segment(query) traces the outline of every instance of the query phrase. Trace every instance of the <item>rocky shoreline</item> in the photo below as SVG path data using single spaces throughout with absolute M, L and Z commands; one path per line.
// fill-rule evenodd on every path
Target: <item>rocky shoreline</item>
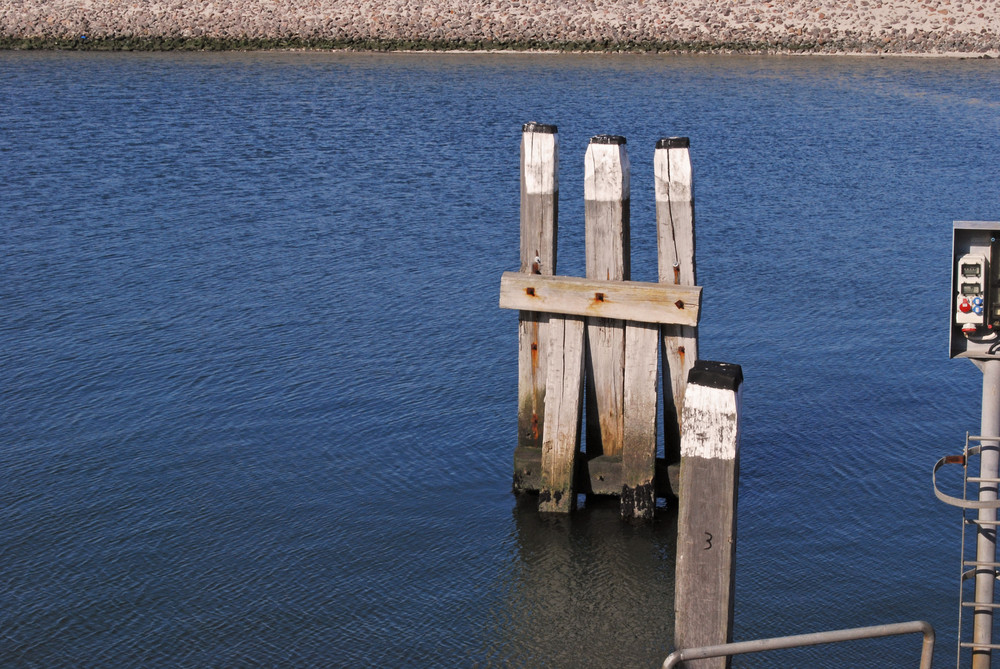
M 15 0 L 0 0 L 0 48 L 175 49 L 340 48 L 374 50 L 462 50 L 675 51 L 762 53 L 840 53 L 998 57 L 1000 53 L 1000 0 L 912 0 L 885 2 L 878 0 L 661 0 L 355 0 Z

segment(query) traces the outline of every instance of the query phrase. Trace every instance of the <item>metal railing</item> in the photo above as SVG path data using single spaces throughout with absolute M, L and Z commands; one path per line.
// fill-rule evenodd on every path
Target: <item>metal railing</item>
M 1000 605 L 994 602 L 993 589 L 1000 563 L 995 561 L 996 551 L 995 534 L 1000 523 L 995 519 L 1000 502 L 994 499 L 1000 478 L 987 476 L 969 476 L 970 459 L 978 455 L 982 459 L 984 449 L 992 448 L 989 443 L 1000 443 L 1000 437 L 972 435 L 967 432 L 963 454 L 942 457 L 935 465 L 932 474 L 932 483 L 936 497 L 945 503 L 962 509 L 961 560 L 959 591 L 958 636 L 956 667 L 961 665 L 963 649 L 972 649 L 973 667 L 990 665 L 992 651 L 1000 649 L 1000 644 L 993 643 L 994 612 Z M 938 487 L 936 476 L 938 470 L 949 464 L 957 464 L 963 467 L 962 498 L 945 494 Z M 967 529 L 970 525 L 976 527 L 976 560 L 967 560 Z M 973 608 L 972 642 L 962 641 L 965 633 L 964 612 L 966 608 Z M 975 601 L 966 601 L 966 589 L 963 584 L 970 580 L 976 581 Z M 978 483 L 980 487 L 980 499 L 969 499 L 969 483 Z M 978 517 L 970 517 L 973 510 L 978 510 Z M 985 536 L 984 544 L 980 545 L 979 540 Z M 980 442 L 975 446 L 970 446 L 970 442 Z M 980 590 L 980 580 L 984 582 Z
M 731 643 L 705 647 L 676 650 L 665 659 L 661 669 L 670 669 L 684 661 L 720 657 L 782 649 L 914 633 L 920 633 L 924 636 L 919 669 L 931 669 L 935 635 L 932 625 L 924 621 L 911 621 L 899 623 L 848 629 Z

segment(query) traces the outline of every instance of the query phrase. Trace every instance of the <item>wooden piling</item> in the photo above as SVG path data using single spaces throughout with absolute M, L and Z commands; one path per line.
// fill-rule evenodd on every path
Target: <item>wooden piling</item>
M 624 136 L 599 135 L 591 138 L 584 161 L 586 278 L 556 275 L 558 137 L 555 127 L 531 123 L 522 128 L 521 163 L 521 264 L 519 272 L 506 272 L 501 279 L 500 306 L 520 311 L 518 444 L 514 457 L 514 492 L 540 491 L 540 509 L 559 512 L 572 510 L 577 493 L 620 496 L 624 519 L 651 519 L 657 497 L 677 492 L 686 378 L 697 357 L 697 329 L 702 291 L 695 284 L 693 202 L 688 140 L 682 137 L 659 140 L 654 158 L 657 203 L 658 283 L 630 281 L 630 166 Z M 657 459 L 659 350 L 663 346 L 664 371 L 666 459 Z M 576 378 L 585 389 L 587 458 L 578 458 L 581 431 L 575 420 L 581 400 L 573 387 Z M 583 375 L 576 370 L 577 328 L 583 322 Z
M 730 642 L 732 634 L 737 495 L 738 489 L 742 370 L 738 365 L 697 360 L 688 376 L 682 419 L 679 508 L 675 584 L 675 647 L 680 648 L 710 646 Z M 684 662 L 691 669 L 724 669 L 730 665 L 726 657 Z
M 623 482 L 620 503 L 622 519 L 651 520 L 655 509 L 655 490 L 654 483 L 657 442 L 657 407 L 659 327 L 655 324 L 627 321 L 625 327 L 625 349 L 627 353 L 624 374 L 624 435 L 622 455 Z
M 591 138 L 585 157 L 585 177 L 584 181 L 585 215 L 586 275 L 589 279 L 621 281 L 630 279 L 630 166 L 624 136 L 600 135 Z M 623 405 L 624 399 L 625 338 L 623 321 L 596 318 L 587 318 L 587 405 L 587 458 L 599 456 L 621 457 L 624 438 Z
M 654 162 L 658 252 L 658 273 L 660 282 L 678 285 L 696 286 L 693 184 L 688 138 L 684 137 L 663 138 L 657 141 Z M 663 325 L 661 329 L 663 348 L 664 427 L 665 459 L 669 465 L 680 460 L 680 419 L 683 414 L 683 402 L 686 379 L 698 355 L 697 327 L 688 325 Z
M 558 213 L 558 136 L 556 126 L 528 122 L 522 128 L 521 157 L 520 272 L 530 274 L 553 275 L 556 269 Z M 546 328 L 549 318 L 546 313 L 522 311 L 519 316 L 518 442 L 515 454 L 514 493 L 527 491 L 525 482 L 538 476 L 538 471 L 532 471 L 533 463 L 537 462 L 544 436 L 547 346 Z
M 542 445 L 541 482 L 539 493 L 539 512 L 568 512 L 576 509 L 576 495 L 574 485 L 576 459 L 580 446 L 583 391 L 584 353 L 584 318 L 576 316 L 560 316 L 552 315 L 548 323 L 549 351 L 546 390 L 545 423 L 547 427 Z

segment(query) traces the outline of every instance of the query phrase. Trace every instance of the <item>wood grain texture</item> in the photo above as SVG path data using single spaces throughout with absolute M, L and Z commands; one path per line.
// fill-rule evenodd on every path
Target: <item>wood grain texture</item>
M 518 447 L 540 448 L 544 430 L 544 412 L 547 351 L 548 342 L 546 334 L 549 316 L 543 313 L 523 311 L 519 315 L 518 334 Z
M 659 281 L 664 284 L 693 286 L 697 284 L 696 267 L 693 181 L 689 150 L 683 143 L 660 142 L 669 145 L 656 149 L 654 156 L 654 172 L 656 203 Z M 663 345 L 664 429 L 665 457 L 670 463 L 680 460 L 680 426 L 687 375 L 698 357 L 698 337 L 696 324 L 678 324 L 661 327 Z
M 736 549 L 740 425 L 742 398 L 742 373 L 738 366 L 698 361 L 689 377 L 684 407 L 675 582 L 675 647 L 682 648 L 715 645 L 731 641 L 735 577 L 734 560 Z M 684 663 L 694 669 L 723 669 L 730 665 L 725 657 Z M 717 379 L 729 377 L 730 385 L 701 382 L 698 373 L 707 369 Z
M 584 318 L 574 316 L 560 317 L 552 316 L 549 325 L 549 349 L 552 353 L 547 371 L 546 406 L 545 422 L 548 428 L 542 445 L 541 472 L 541 486 L 539 492 L 539 512 L 570 512 L 576 507 L 576 495 L 574 489 L 575 464 L 580 445 L 583 392 Z
M 621 492 L 621 514 L 624 519 L 652 519 L 655 508 L 655 488 L 654 483 L 657 442 L 658 361 L 659 331 L 658 325 L 628 321 L 625 325 L 625 349 L 627 353 L 624 374 L 624 436 L 622 458 L 624 480 Z
M 520 230 L 521 272 L 553 275 L 556 270 L 558 219 L 558 185 L 558 134 L 534 132 L 522 132 L 521 153 L 521 225 Z M 537 256 L 540 263 L 536 271 L 533 267 Z
M 551 275 L 556 271 L 558 215 L 558 135 L 554 133 L 528 131 L 530 124 L 522 134 L 521 151 L 520 262 L 520 272 Z M 535 312 L 524 311 L 519 315 L 518 394 L 518 448 L 540 448 L 544 434 L 544 414 L 547 356 L 547 315 Z M 514 492 L 522 492 L 521 477 L 514 473 Z
M 658 324 L 670 323 L 696 325 L 699 318 L 702 288 L 695 286 L 678 286 L 657 283 L 622 281 L 602 281 L 573 277 L 529 275 L 506 271 L 501 278 L 499 306 L 502 308 L 615 319 Z
M 625 144 L 595 144 L 593 139 L 585 154 L 585 237 L 587 278 L 611 281 L 621 281 L 630 279 L 630 166 Z M 587 457 L 602 455 L 621 455 L 624 437 L 623 406 L 625 349 L 623 321 L 600 318 L 587 318 Z

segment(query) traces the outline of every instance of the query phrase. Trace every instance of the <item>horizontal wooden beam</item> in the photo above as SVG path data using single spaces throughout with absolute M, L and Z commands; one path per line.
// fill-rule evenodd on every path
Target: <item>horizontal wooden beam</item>
M 501 277 L 500 308 L 636 321 L 644 323 L 698 325 L 702 287 L 628 281 L 603 281 L 582 278 L 506 272 Z

